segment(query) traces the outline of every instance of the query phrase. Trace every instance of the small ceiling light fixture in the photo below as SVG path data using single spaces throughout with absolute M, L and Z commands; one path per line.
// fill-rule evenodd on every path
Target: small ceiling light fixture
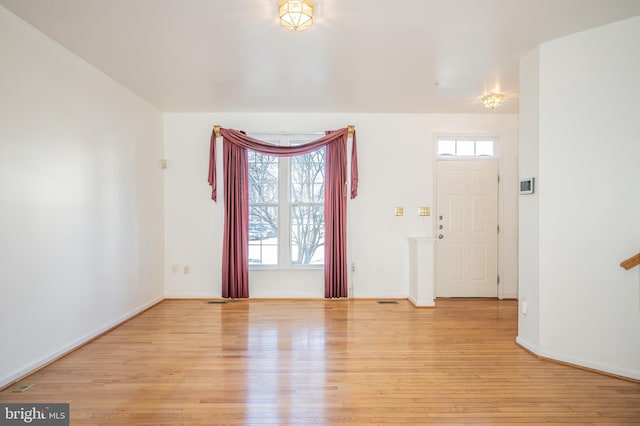
M 280 0 L 278 4 L 280 21 L 281 26 L 292 31 L 300 31 L 305 30 L 311 27 L 313 22 L 314 3 L 310 0 Z
M 495 93 L 489 93 L 482 97 L 482 101 L 483 105 L 487 108 L 494 109 L 497 107 L 501 106 L 503 102 L 503 94 Z

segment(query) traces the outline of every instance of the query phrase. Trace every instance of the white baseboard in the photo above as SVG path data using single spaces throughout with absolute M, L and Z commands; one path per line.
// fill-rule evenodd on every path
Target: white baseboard
M 109 330 L 121 324 L 149 308 L 165 299 L 165 297 L 159 297 L 139 307 L 134 309 L 110 322 L 98 329 L 77 339 L 69 344 L 35 361 L 28 364 L 5 377 L 0 378 L 0 390 L 11 384 L 33 373 L 44 366 L 55 360 L 76 349 Z
M 564 363 L 599 371 L 617 376 L 625 377 L 636 380 L 640 380 L 640 371 L 635 371 L 589 360 L 577 358 L 563 354 L 556 353 L 544 350 L 541 350 L 537 355 Z
M 501 299 L 518 299 L 518 295 L 514 293 L 505 293 L 500 296 Z
M 517 336 L 516 342 L 523 347 L 532 353 L 543 358 L 574 366 L 622 377 L 629 378 L 635 380 L 640 380 L 640 371 L 638 371 L 622 368 L 589 360 L 576 358 L 571 356 L 541 349 L 536 346 L 531 344 L 525 340 Z
M 435 300 L 432 301 L 420 302 L 415 298 L 411 296 L 410 296 L 406 299 L 415 307 L 421 308 L 424 307 L 430 308 L 434 308 L 436 307 Z
M 520 336 L 516 336 L 516 343 L 523 347 L 530 352 L 536 355 L 538 355 L 538 349 L 537 345 L 534 345 L 524 339 L 523 340 Z
M 221 297 L 220 295 L 216 295 L 196 293 L 165 293 L 165 299 L 220 299 Z

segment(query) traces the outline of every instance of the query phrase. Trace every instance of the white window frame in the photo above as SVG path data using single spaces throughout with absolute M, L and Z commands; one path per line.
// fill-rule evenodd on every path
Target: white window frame
M 292 203 L 290 191 L 291 173 L 289 157 L 278 157 L 278 202 L 277 206 L 278 214 L 278 263 L 275 265 L 249 264 L 249 269 L 258 270 L 286 270 L 290 269 L 301 270 L 316 270 L 324 268 L 324 263 L 318 264 L 295 264 L 291 262 L 292 245 L 291 212 Z M 323 136 L 325 134 L 320 132 L 280 133 L 253 132 L 248 134 L 254 138 L 272 143 L 277 139 L 280 145 L 289 146 L 292 140 L 303 140 L 310 142 Z M 295 203 L 295 205 L 307 205 L 316 203 Z
M 498 138 L 489 136 L 482 137 L 468 136 L 461 136 L 439 135 L 435 138 L 434 149 L 434 155 L 437 160 L 463 160 L 476 159 L 480 160 L 485 159 L 495 159 L 499 158 L 499 149 Z M 484 155 L 445 155 L 439 154 L 439 141 L 474 141 L 474 151 L 475 149 L 475 143 L 480 142 L 489 141 L 493 142 L 493 149 L 494 151 L 492 156 Z

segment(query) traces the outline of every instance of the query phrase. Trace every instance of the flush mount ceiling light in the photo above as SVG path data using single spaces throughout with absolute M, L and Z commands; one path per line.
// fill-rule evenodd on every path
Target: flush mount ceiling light
M 497 107 L 501 106 L 503 102 L 503 95 L 498 93 L 490 93 L 482 97 L 482 102 L 484 106 L 493 110 Z
M 278 4 L 280 21 L 281 26 L 292 31 L 301 31 L 311 27 L 313 23 L 313 17 L 314 5 L 311 0 L 280 0 Z

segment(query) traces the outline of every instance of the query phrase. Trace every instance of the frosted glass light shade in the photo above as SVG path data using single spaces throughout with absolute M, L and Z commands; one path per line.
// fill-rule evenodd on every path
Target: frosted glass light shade
M 501 106 L 503 102 L 503 95 L 501 94 L 495 93 L 491 93 L 482 97 L 482 102 L 484 106 L 493 110 L 497 107 Z
M 310 28 L 313 23 L 313 17 L 314 5 L 311 0 L 282 0 L 278 3 L 280 22 L 281 26 L 292 31 L 301 31 Z

